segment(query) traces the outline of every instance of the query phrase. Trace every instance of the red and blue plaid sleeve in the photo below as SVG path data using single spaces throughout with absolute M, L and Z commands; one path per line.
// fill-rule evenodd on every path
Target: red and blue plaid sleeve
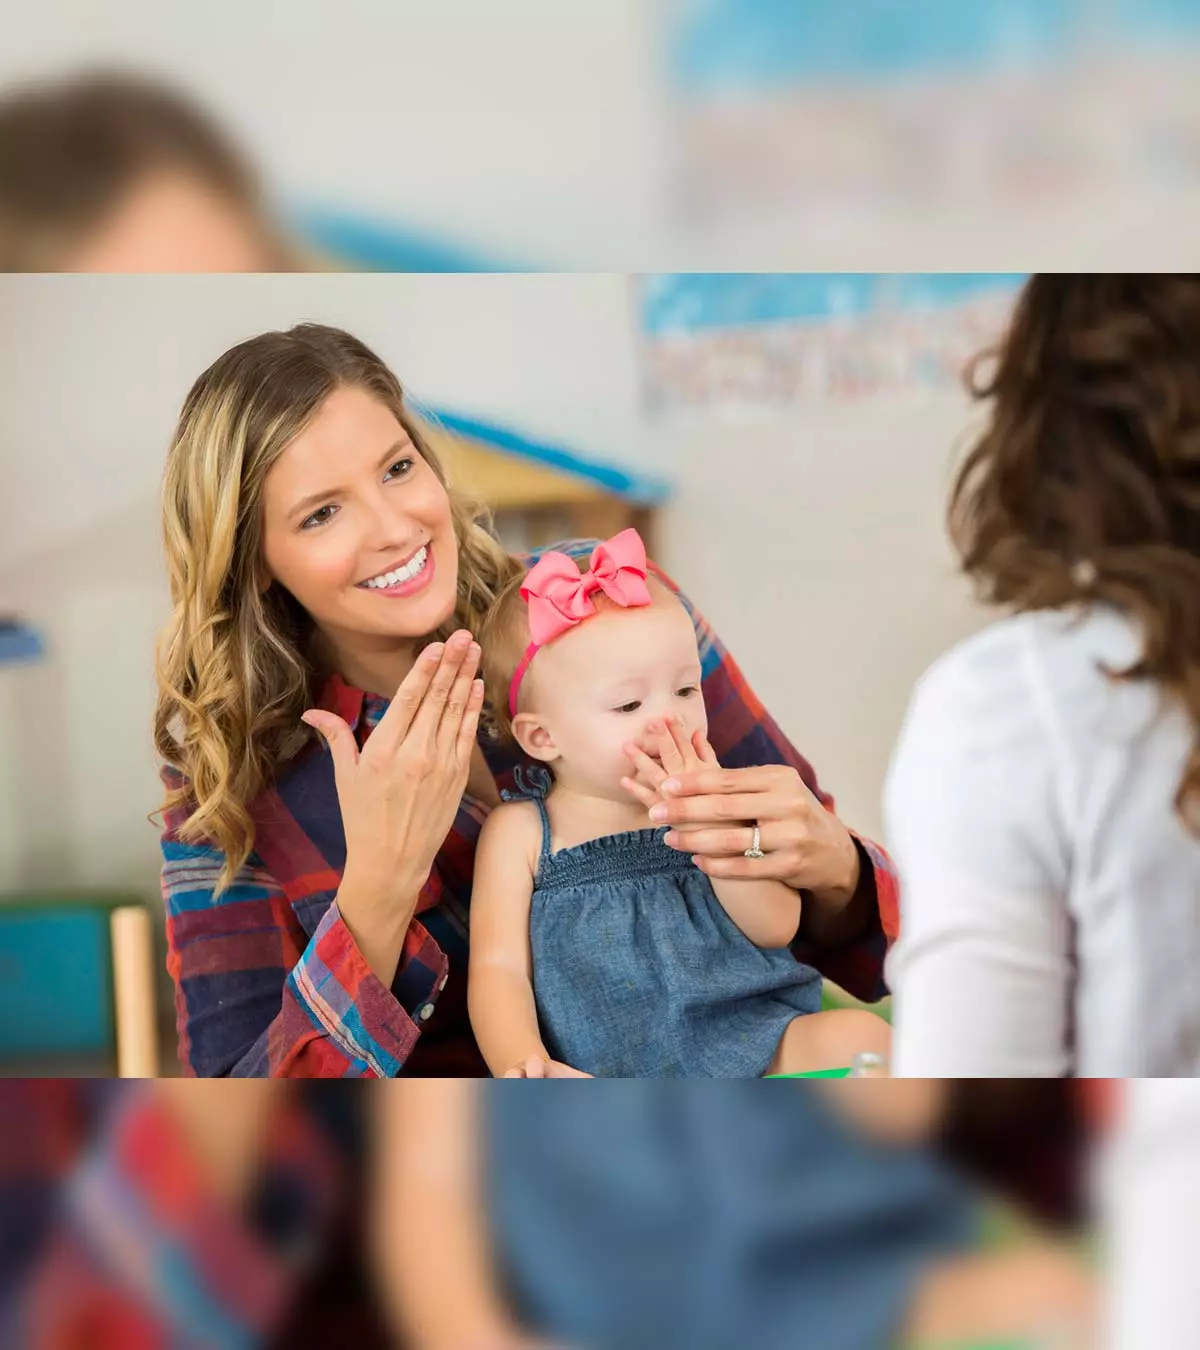
M 21 1269 L 5 1285 L 0 1318 L 1 1343 L 36 1350 L 173 1350 L 177 1347 L 247 1347 L 263 1343 L 293 1300 L 307 1267 L 290 1253 L 302 1248 L 314 1253 L 330 1229 L 342 1186 L 341 1162 L 329 1142 L 299 1112 L 285 1112 L 268 1140 L 261 1168 L 264 1184 L 286 1177 L 292 1198 L 292 1248 L 281 1247 L 214 1193 L 173 1119 L 148 1084 L 114 1084 L 99 1114 L 87 1110 L 77 1085 L 65 1085 L 55 1101 L 31 1101 L 31 1093 L 16 1084 L 18 1120 L 9 1127 L 29 1134 L 33 1121 L 74 1139 L 68 1154 L 49 1159 L 42 1189 L 41 1219 Z M 0 1181 L 8 1189 L 19 1179 L 8 1166 Z M 13 1106 L 13 1088 L 0 1093 Z
M 780 764 L 793 766 L 819 801 L 831 812 L 835 809 L 833 798 L 821 788 L 811 764 L 796 750 L 761 703 L 711 627 L 670 577 L 655 567 L 655 574 L 678 595 L 693 620 L 701 658 L 703 694 L 709 721 L 709 739 L 721 763 L 727 767 Z M 893 863 L 881 846 L 854 834 L 862 863 L 860 887 L 868 888 L 875 914 L 865 933 L 854 942 L 838 949 L 820 949 L 800 939 L 793 945 L 794 954 L 859 999 L 873 1002 L 889 993 L 883 979 L 883 965 L 888 947 L 898 934 L 899 912 L 899 882 Z
M 221 895 L 215 892 L 224 857 L 213 848 L 180 840 L 177 830 L 186 813 L 169 813 L 163 837 L 162 891 L 165 903 L 169 970 L 175 985 L 180 1060 L 196 1076 L 307 1077 L 389 1077 L 398 1074 L 420 1036 L 421 1012 L 434 1004 L 449 968 L 445 954 L 419 921 L 412 922 L 391 990 L 373 974 L 333 901 L 309 938 L 281 885 L 253 853 Z

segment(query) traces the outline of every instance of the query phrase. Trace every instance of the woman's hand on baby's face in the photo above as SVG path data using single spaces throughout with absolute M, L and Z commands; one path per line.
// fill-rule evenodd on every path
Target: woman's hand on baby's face
M 847 828 L 813 794 L 794 767 L 777 765 L 728 769 L 707 765 L 662 778 L 659 801 L 650 809 L 654 824 L 670 826 L 665 843 L 693 855 L 701 869 L 713 878 L 778 880 L 841 905 L 854 896 L 862 872 L 858 850 Z M 759 844 L 764 856 L 755 858 L 745 856 L 753 841 L 754 824 L 759 825 Z
M 673 717 L 660 725 L 648 724 L 648 744 L 623 747 L 635 770 L 634 776 L 622 779 L 622 786 L 650 810 L 653 824 L 671 826 L 664 842 L 693 856 L 699 869 L 718 879 L 772 879 L 843 904 L 858 888 L 861 862 L 849 831 L 811 792 L 793 767 L 777 765 L 723 770 L 708 742 L 697 732 L 690 739 Z M 756 822 L 760 828 L 761 858 L 746 858 Z
M 719 766 L 715 753 L 703 734 L 697 731 L 689 735 L 676 718 L 668 718 L 661 721 L 653 721 L 647 725 L 647 735 L 644 743 L 628 742 L 623 749 L 633 768 L 633 775 L 622 779 L 622 787 L 649 810 L 664 799 L 661 787 L 671 776 L 710 766 Z

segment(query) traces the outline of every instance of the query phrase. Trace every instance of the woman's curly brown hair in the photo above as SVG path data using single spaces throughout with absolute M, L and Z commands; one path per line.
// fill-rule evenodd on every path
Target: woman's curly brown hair
M 1009 330 L 998 349 L 976 358 L 967 377 L 972 394 L 991 403 L 989 421 L 959 471 L 950 502 L 950 529 L 964 568 L 989 601 L 1028 611 L 1085 602 L 1110 604 L 1139 624 L 1145 642 L 1141 658 L 1126 670 L 1105 672 L 1116 679 L 1155 680 L 1182 702 L 1200 734 L 1200 274 L 1034 274 L 1020 293 Z M 1197 735 L 1176 794 L 1175 807 L 1194 830 L 1200 819 L 1200 739 Z

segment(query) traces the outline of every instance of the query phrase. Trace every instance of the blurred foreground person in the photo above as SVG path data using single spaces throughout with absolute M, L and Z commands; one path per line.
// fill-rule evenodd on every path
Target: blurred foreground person
M 999 1085 L 947 1085 L 948 1104 L 927 1084 L 881 1079 L 825 1084 L 765 1084 L 740 1097 L 732 1084 L 609 1083 L 586 1101 L 514 1082 L 483 1087 L 496 1109 L 487 1128 L 489 1211 L 463 1190 L 480 1179 L 471 1167 L 473 1099 L 419 1094 L 425 1084 L 162 1081 L 0 1080 L 0 1345 L 33 1350 L 188 1350 L 194 1347 L 375 1348 L 448 1343 L 467 1318 L 496 1345 L 528 1344 L 510 1306 L 492 1292 L 484 1216 L 512 1253 L 506 1285 L 528 1318 L 597 1315 L 597 1281 L 616 1277 L 636 1317 L 665 1319 L 687 1294 L 678 1330 L 691 1336 L 699 1311 L 718 1307 L 707 1343 L 729 1332 L 739 1306 L 764 1350 L 792 1313 L 792 1283 L 806 1292 L 803 1331 L 835 1312 L 829 1346 L 865 1344 L 869 1330 L 899 1318 L 920 1350 L 975 1326 L 1022 1327 L 1075 1319 L 1088 1295 L 1075 1266 L 1039 1242 L 1003 1256 L 970 1250 L 979 1210 L 973 1191 L 938 1158 L 947 1148 L 973 1172 L 1054 1210 L 1038 1177 L 1079 1168 L 1069 1134 L 1049 1125 L 1056 1113 L 1071 1117 L 1074 1084 L 1038 1084 L 1034 1097 Z M 995 1143 L 1008 1134 L 1024 1138 L 1020 1168 Z M 384 1314 L 411 1323 L 416 1337 L 397 1340 Z M 947 1140 L 930 1152 L 918 1141 L 933 1128 Z M 500 1308 L 490 1327 L 479 1315 Z
M 583 1090 L 523 1083 L 396 1082 L 381 1092 L 384 1137 L 376 1238 L 382 1288 L 415 1350 L 538 1350 L 550 1344 L 581 1350 L 788 1350 L 802 1344 L 837 1350 L 944 1345 L 971 1338 L 1064 1333 L 1063 1345 L 1084 1346 L 1090 1314 L 1091 1284 L 1076 1259 L 1048 1243 L 1005 1254 L 979 1251 L 981 1207 L 977 1193 L 923 1142 L 937 1112 L 936 1085 L 879 1080 L 817 1084 L 605 1082 Z
M 271 221 L 258 176 L 239 150 L 197 106 L 170 86 L 134 74 L 102 71 L 18 86 L 0 96 L 0 272 L 252 272 L 290 270 L 298 261 Z
M 347 1344 L 358 1350 L 382 1350 L 391 1344 L 366 1277 L 361 1244 L 362 1099 L 354 1084 L 166 1080 L 152 1084 L 129 1081 L 0 1080 L 0 1109 L 4 1120 L 0 1158 L 0 1346 L 29 1350 L 247 1350 L 264 1345 L 304 1350 Z

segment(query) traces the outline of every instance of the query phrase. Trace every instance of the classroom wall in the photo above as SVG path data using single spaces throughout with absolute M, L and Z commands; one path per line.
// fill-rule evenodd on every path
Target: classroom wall
M 680 467 L 678 494 L 664 521 L 664 551 L 679 580 L 696 598 L 772 714 L 815 768 L 847 824 L 881 838 L 880 798 L 885 770 L 913 683 L 937 654 L 987 621 L 956 573 L 942 522 L 950 465 L 970 413 L 965 398 L 954 389 L 875 396 L 855 404 L 826 404 L 788 414 L 704 426 L 696 422 L 675 433 L 672 441 Z
M 0 277 L 0 436 L 4 437 L 4 487 L 21 505 L 0 533 L 0 571 L 139 499 L 153 497 L 178 407 L 194 378 L 227 347 L 262 330 L 312 320 L 344 326 L 378 349 L 419 402 L 518 426 L 529 435 L 567 443 L 590 456 L 649 468 L 660 462 L 639 421 L 632 284 L 623 275 L 345 276 L 341 275 L 225 277 Z
M 49 657 L 39 665 L 0 671 L 0 885 L 157 885 L 157 839 L 145 816 L 157 803 L 157 782 L 150 736 L 153 637 L 167 606 L 157 537 L 157 484 L 175 412 L 192 378 L 227 344 L 261 328 L 309 317 L 344 323 L 375 344 L 422 397 L 679 477 L 678 495 L 662 520 L 662 560 L 700 602 L 777 718 L 811 759 L 853 825 L 878 833 L 881 777 L 913 679 L 935 654 L 981 621 L 950 565 L 940 525 L 947 464 L 967 409 L 955 391 L 905 393 L 732 421 L 647 422 L 640 413 L 631 291 L 622 277 L 341 277 L 252 278 L 0 278 L 0 473 L 8 520 L 0 538 L 0 608 L 14 608 L 43 629 Z

